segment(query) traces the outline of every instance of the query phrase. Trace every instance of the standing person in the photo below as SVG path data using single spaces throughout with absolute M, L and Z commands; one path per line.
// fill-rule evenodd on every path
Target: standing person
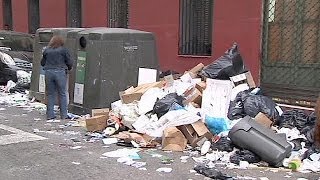
M 316 106 L 315 110 L 317 119 L 316 120 L 315 131 L 314 135 L 315 143 L 314 143 L 319 150 L 320 148 L 320 93 L 319 95 Z
M 43 51 L 43 57 L 40 64 L 44 67 L 45 73 L 45 77 L 47 96 L 48 101 L 47 102 L 47 119 L 50 120 L 57 118 L 54 113 L 54 106 L 56 99 L 56 95 L 57 93 L 59 98 L 60 114 L 60 119 L 67 119 L 67 98 L 66 94 L 67 94 L 66 90 L 67 76 L 68 70 L 72 70 L 73 62 L 70 58 L 70 55 L 68 50 L 64 47 L 64 39 L 60 36 L 53 36 L 50 41 L 47 48 Z

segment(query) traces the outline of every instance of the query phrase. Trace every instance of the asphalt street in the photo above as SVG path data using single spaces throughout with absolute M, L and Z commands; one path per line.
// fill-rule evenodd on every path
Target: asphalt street
M 47 123 L 45 119 L 45 115 L 35 110 L 31 111 L 27 109 L 0 105 L 0 180 L 75 180 L 104 180 L 112 179 L 117 180 L 128 179 L 137 180 L 177 179 L 186 180 L 207 179 L 205 176 L 197 174 L 192 170 L 196 164 L 190 157 L 185 163 L 181 162 L 180 157 L 189 155 L 188 153 L 172 152 L 166 152 L 159 150 L 151 150 L 145 149 L 138 153 L 141 157 L 140 162 L 147 162 L 144 170 L 117 162 L 117 158 L 102 158 L 103 153 L 121 148 L 124 148 L 115 145 L 105 146 L 101 141 L 93 142 L 87 142 L 85 134 L 86 132 L 83 127 L 69 127 L 62 129 L 58 126 L 69 121 L 65 121 L 58 123 Z M 266 177 L 271 180 L 275 179 L 284 180 L 304 178 L 311 180 L 319 179 L 320 174 L 314 173 L 310 173 L 304 174 L 281 169 L 266 168 L 245 170 L 237 169 L 228 169 L 223 166 L 216 169 L 237 179 L 258 179 Z M 160 154 L 174 160 L 170 165 L 162 163 L 160 157 L 152 157 L 152 153 Z M 166 167 L 173 168 L 170 173 L 155 171 L 162 167 Z

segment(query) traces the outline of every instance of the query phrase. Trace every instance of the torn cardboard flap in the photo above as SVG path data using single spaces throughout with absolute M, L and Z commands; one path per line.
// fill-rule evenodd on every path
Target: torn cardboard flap
M 178 128 L 174 127 L 170 127 L 165 129 L 163 134 L 162 141 L 162 150 L 171 151 L 184 151 L 186 147 L 187 143 L 187 140 L 183 134 Z
M 259 112 L 255 117 L 255 119 L 254 117 L 255 121 L 264 126 L 268 128 L 272 128 L 271 127 L 273 123 L 273 121 L 268 118 L 264 113 Z
M 107 118 L 109 118 L 105 115 L 101 115 L 97 116 L 94 116 L 90 118 L 86 119 L 86 125 L 87 131 L 94 132 L 98 132 L 102 131 L 106 128 L 107 124 Z

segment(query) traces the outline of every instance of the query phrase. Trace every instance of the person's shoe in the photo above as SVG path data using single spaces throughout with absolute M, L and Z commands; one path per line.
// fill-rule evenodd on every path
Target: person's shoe
M 49 118 L 47 118 L 47 120 L 51 120 L 56 119 L 56 116 Z

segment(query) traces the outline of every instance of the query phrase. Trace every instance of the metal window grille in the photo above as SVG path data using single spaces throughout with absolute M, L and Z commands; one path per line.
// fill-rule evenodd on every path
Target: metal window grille
M 265 0 L 263 36 L 263 53 L 261 67 L 261 85 L 267 95 L 271 96 L 277 101 L 293 104 L 297 104 L 307 106 L 314 106 L 317 97 L 320 91 L 320 4 L 320 0 Z
M 108 6 L 109 8 L 109 27 L 114 28 L 128 28 L 129 24 L 129 16 L 128 18 L 129 12 L 129 7 L 128 0 L 109 0 Z
M 7 29 L 8 27 L 11 31 L 13 29 L 12 22 L 12 5 L 11 0 L 3 0 L 3 21 L 4 26 L 8 26 Z
M 213 0 L 180 0 L 180 21 L 179 44 L 179 55 L 190 55 L 209 56 L 211 55 L 212 43 L 212 27 L 213 19 L 212 15 L 213 7 Z
M 37 29 L 39 28 L 40 22 L 39 4 L 39 0 L 29 0 L 28 3 L 28 12 L 29 33 L 34 34 L 35 34 Z
M 68 0 L 67 2 L 68 16 L 67 21 L 68 27 L 81 27 L 82 25 L 82 21 L 81 23 L 82 17 L 82 12 L 81 14 L 82 9 L 81 0 Z

